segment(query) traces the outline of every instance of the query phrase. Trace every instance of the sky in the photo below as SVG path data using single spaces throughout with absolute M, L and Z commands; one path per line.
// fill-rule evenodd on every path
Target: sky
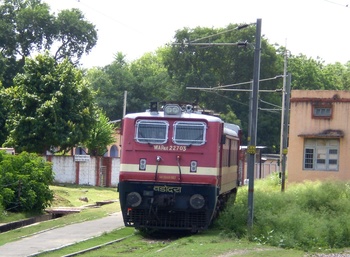
M 261 25 L 262 34 L 270 43 L 284 46 L 294 55 L 302 54 L 312 58 L 320 58 L 327 63 L 339 62 L 344 64 L 350 60 L 350 34 L 348 30 L 350 23 L 350 0 L 217 0 L 213 1 L 203 0 L 180 0 L 174 1 L 159 0 L 41 0 L 49 4 L 51 11 L 57 13 L 61 10 L 66 9 L 77 8 L 81 10 L 87 20 L 95 25 L 98 33 L 98 42 L 89 55 L 82 57 L 82 67 L 89 68 L 96 66 L 100 67 L 110 64 L 118 52 L 122 52 L 126 57 L 127 62 L 138 59 L 146 53 L 155 51 L 160 47 L 172 42 L 176 31 L 185 28 L 205 27 L 212 28 L 224 28 L 230 24 L 256 23 L 257 19 L 261 19 Z

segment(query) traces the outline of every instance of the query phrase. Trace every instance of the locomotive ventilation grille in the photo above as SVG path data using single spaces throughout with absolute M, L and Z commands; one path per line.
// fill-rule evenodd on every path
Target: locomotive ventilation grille
M 207 216 L 205 210 L 198 212 L 172 211 L 161 210 L 156 213 L 150 214 L 148 210 L 140 209 L 134 209 L 129 211 L 129 215 L 127 217 L 127 226 L 143 227 L 148 228 L 158 228 L 181 229 L 204 229 L 208 227 L 208 221 Z

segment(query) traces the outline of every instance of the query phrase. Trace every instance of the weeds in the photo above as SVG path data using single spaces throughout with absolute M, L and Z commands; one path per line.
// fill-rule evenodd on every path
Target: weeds
M 291 185 L 283 193 L 276 185 L 276 175 L 271 178 L 256 181 L 254 195 L 254 220 L 252 234 L 248 238 L 260 244 L 275 246 L 283 248 L 293 248 L 306 251 L 350 247 L 350 221 L 347 217 L 350 212 L 350 187 L 348 183 L 336 181 L 316 182 L 308 182 L 301 184 Z M 235 203 L 231 202 L 218 220 L 216 224 L 228 234 L 232 237 L 233 232 L 237 238 L 248 237 L 247 231 L 248 204 L 247 203 L 248 196 L 247 187 L 242 187 L 239 190 Z

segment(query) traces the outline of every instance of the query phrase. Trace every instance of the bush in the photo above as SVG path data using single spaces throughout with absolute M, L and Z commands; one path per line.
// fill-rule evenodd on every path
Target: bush
M 43 160 L 43 158 L 35 154 L 31 154 L 24 152 L 18 155 L 11 155 L 1 152 L 0 153 L 0 195 L 2 196 L 0 199 L 0 204 L 6 210 L 14 212 L 41 212 L 50 204 L 53 199 L 53 194 L 49 187 L 49 186 L 53 181 L 53 173 L 51 164 Z
M 313 249 L 317 249 L 350 247 L 350 221 L 347 216 L 350 211 L 350 184 L 343 182 L 328 181 L 326 182 L 308 182 L 301 184 L 290 186 L 283 192 L 273 184 L 270 184 L 265 181 L 270 179 L 257 180 L 254 187 L 254 218 L 253 229 L 248 236 L 247 217 L 248 219 L 248 196 L 247 187 L 240 188 L 235 203 L 228 206 L 221 215 L 217 223 L 221 228 L 231 234 L 234 233 L 238 237 L 250 236 L 249 238 L 263 244 L 267 244 L 287 248 L 295 248 L 309 251 Z

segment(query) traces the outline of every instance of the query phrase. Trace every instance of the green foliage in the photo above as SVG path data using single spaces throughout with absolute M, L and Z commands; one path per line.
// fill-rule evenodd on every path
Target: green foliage
M 77 63 L 80 59 L 84 53 L 89 53 L 95 45 L 97 41 L 97 32 L 94 25 L 87 21 L 81 11 L 77 9 L 73 9 L 69 10 L 63 10 L 59 12 L 57 17 L 54 21 L 55 30 L 54 38 L 56 42 L 59 46 L 55 54 L 55 60 L 62 60 L 66 58 Z
M 6 89 L 5 93 L 10 104 L 9 109 L 10 113 L 6 124 L 10 134 L 5 144 L 10 147 L 14 147 L 17 152 L 25 151 L 43 154 L 47 150 L 53 152 L 58 151 L 67 151 L 87 139 L 90 131 L 95 122 L 95 107 L 92 94 L 82 76 L 82 72 L 74 67 L 67 59 L 61 63 L 57 63 L 54 59 L 47 54 L 43 55 L 39 55 L 34 59 L 28 59 L 24 68 L 24 73 L 17 75 L 15 79 L 16 85 Z
M 225 122 L 230 123 L 237 124 L 235 125 L 241 126 L 241 122 L 237 117 L 237 116 L 229 105 L 227 105 L 227 113 L 224 113 L 220 114 L 220 116 Z
M 242 237 L 249 236 L 249 238 L 262 244 L 266 244 L 286 248 L 295 248 L 307 251 L 323 249 L 350 247 L 350 222 L 347 217 L 350 210 L 350 185 L 346 182 L 307 182 L 303 184 L 291 185 L 285 192 L 281 192 L 274 182 L 272 187 L 267 185 L 276 179 L 270 179 L 269 183 L 257 181 L 254 193 L 254 220 L 253 229 L 249 235 L 247 231 L 248 202 L 247 204 L 248 194 L 246 186 L 240 189 L 235 203 L 230 205 L 220 217 L 218 221 L 218 225 L 227 232 L 231 234 L 233 233 L 238 237 Z
M 97 33 L 94 25 L 87 21 L 81 12 L 75 9 L 69 10 L 63 10 L 57 13 L 57 17 L 50 13 L 50 9 L 48 5 L 40 0 L 5 0 L 0 2 L 0 80 L 5 89 L 13 86 L 13 79 L 18 73 L 22 73 L 27 57 L 31 55 L 39 53 L 45 50 L 53 51 L 56 61 L 63 61 L 65 58 L 77 64 L 84 53 L 89 53 L 95 45 L 97 41 Z M 6 102 L 6 94 L 1 93 L 0 98 L 0 146 L 5 142 L 9 132 L 5 126 L 5 121 L 11 116 L 9 108 L 10 104 Z M 28 117 L 27 126 L 31 123 Z M 20 100 L 17 105 L 21 105 Z
M 148 106 L 149 102 L 154 101 L 162 102 L 163 101 L 173 101 L 178 100 L 179 95 L 178 92 L 179 87 L 171 80 L 165 67 L 162 61 L 164 56 L 168 53 L 168 49 L 164 48 L 160 48 L 155 54 L 148 53 L 143 56 L 139 59 L 133 62 L 130 66 L 130 71 L 136 80 L 138 85 L 132 91 L 136 90 L 132 96 L 136 98 L 140 105 L 144 111 Z
M 8 98 L 6 94 L 5 95 L 5 90 L 0 81 L 0 145 L 2 145 L 5 141 L 8 135 L 8 133 L 6 129 L 5 128 L 6 121 L 9 110 L 8 111 L 9 103 Z
M 0 144 L 4 143 L 9 134 L 7 145 L 22 147 L 21 150 L 36 151 L 52 150 L 58 145 L 66 150 L 70 148 L 74 143 L 86 141 L 85 135 L 93 115 L 86 103 L 92 99 L 89 92 L 84 89 L 75 97 L 67 100 L 66 95 L 76 96 L 71 87 L 74 76 L 80 82 L 82 75 L 68 70 L 67 60 L 77 63 L 83 54 L 90 52 L 97 41 L 97 33 L 93 24 L 89 23 L 78 9 L 62 10 L 56 15 L 51 13 L 48 5 L 38 0 L 5 0 L 0 3 L 0 80 L 5 88 L 12 86 L 14 77 L 19 73 L 16 78 L 17 84 L 6 93 L 1 88 L 0 101 Z M 192 29 L 186 28 L 176 31 L 173 45 L 160 48 L 154 53 L 148 53 L 129 64 L 122 53 L 117 53 L 113 62 L 105 67 L 89 69 L 85 75 L 95 94 L 94 100 L 110 120 L 121 119 L 123 114 L 124 92 L 127 91 L 126 111 L 130 113 L 147 109 L 150 101 L 179 101 L 195 103 L 204 109 L 209 109 L 222 114 L 225 120 L 240 124 L 243 132 L 242 144 L 246 144 L 249 112 L 249 91 L 188 90 L 187 87 L 213 88 L 241 84 L 234 89 L 249 89 L 253 73 L 254 48 L 250 46 L 255 42 L 255 26 L 250 26 L 241 30 L 236 29 L 239 24 L 230 24 L 224 28 L 213 28 L 197 27 Z M 288 56 L 288 71 L 292 73 L 292 89 L 325 89 L 348 90 L 350 83 L 350 62 L 344 65 L 338 63 L 326 65 L 321 59 L 308 58 L 302 54 L 298 56 Z M 260 93 L 259 98 L 258 131 L 257 144 L 267 146 L 272 153 L 279 149 L 280 139 L 280 111 L 267 110 L 274 106 L 281 106 L 281 93 Z M 283 74 L 285 49 L 270 44 L 264 35 L 262 39 L 260 74 L 261 80 Z M 24 70 L 27 55 L 48 49 L 55 53 L 55 61 L 65 59 L 55 75 L 48 71 L 54 64 L 49 61 L 41 62 L 48 67 L 28 63 L 33 68 Z M 234 46 L 199 46 L 184 43 L 194 42 L 201 43 L 234 43 L 248 41 L 247 47 L 241 48 Z M 273 90 L 282 88 L 282 80 L 268 80 L 260 82 L 260 89 Z M 82 111 L 78 114 L 64 108 L 79 103 L 80 93 L 88 97 L 78 107 Z M 41 95 L 25 92 L 29 87 L 19 88 L 25 83 L 35 84 Z M 23 147 L 17 142 L 23 143 L 20 138 L 25 139 L 27 146 Z M 58 90 L 56 85 L 64 85 L 67 80 L 67 85 Z M 48 91 L 51 99 L 42 98 Z M 9 103 L 8 94 L 11 90 L 12 99 Z M 55 129 L 54 137 L 47 135 Z M 63 138 L 62 142 L 57 143 L 57 138 Z M 46 129 L 43 125 L 46 121 L 48 125 Z M 41 135 L 47 136 L 43 141 Z M 5 128 L 5 120 L 9 124 Z
M 311 58 L 308 58 L 304 55 L 299 55 L 289 60 L 288 67 L 292 74 L 293 84 L 292 89 L 307 89 L 311 90 L 322 89 L 326 89 L 323 83 L 325 78 L 323 77 L 322 70 L 324 66 L 323 62 L 320 60 L 315 60 Z
M 87 79 L 89 82 L 91 90 L 95 92 L 95 99 L 99 108 L 103 110 L 108 118 L 111 120 L 121 119 L 123 115 L 124 91 L 128 91 L 128 106 L 127 110 L 130 111 L 136 106 L 130 106 L 130 103 L 134 102 L 133 95 L 137 89 L 129 89 L 134 85 L 136 85 L 135 80 L 129 70 L 129 66 L 124 59 L 124 56 L 120 53 L 118 53 L 113 63 L 103 68 L 96 68 L 90 69 L 87 73 Z
M 86 21 L 81 11 L 76 9 L 60 11 L 57 16 L 50 13 L 50 9 L 48 5 L 40 0 L 6 0 L 0 2 L 0 24 L 1 28 L 0 33 L 0 50 L 3 64 L 2 75 L 2 80 L 5 87 L 11 86 L 13 77 L 22 70 L 26 58 L 32 54 L 44 50 L 51 50 L 55 52 L 56 61 L 66 58 L 72 61 L 78 62 L 84 53 L 89 53 L 97 41 L 97 33 L 94 25 Z
M 95 98 L 98 105 L 105 113 L 108 118 L 112 120 L 121 119 L 123 115 L 124 101 L 124 92 L 127 91 L 126 111 L 129 113 L 143 111 L 149 108 L 149 102 L 156 101 L 180 100 L 177 88 L 173 81 L 170 78 L 162 62 L 162 58 L 167 52 L 166 48 L 157 50 L 157 54 L 148 53 L 139 59 L 129 64 L 126 63 L 124 55 L 120 52 L 115 56 L 115 60 L 109 65 L 103 68 L 94 68 L 87 71 L 87 78 L 90 83 L 92 89 L 95 93 Z
M 3 29 L 0 34 L 2 44 L 1 47 L 6 56 L 11 56 L 18 53 L 21 57 L 28 56 L 32 50 L 40 50 L 46 42 L 48 44 L 52 43 L 51 39 L 52 23 L 52 17 L 49 13 L 49 6 L 40 2 L 40 0 L 28 0 L 24 1 L 6 0 L 1 2 L 0 11 Z
M 96 121 L 89 134 L 90 135 L 88 139 L 84 144 L 89 150 L 90 155 L 97 156 L 102 156 L 105 154 L 107 147 L 115 141 L 115 140 L 113 136 L 115 130 L 113 124 L 109 122 L 109 120 L 103 112 L 99 110 L 97 113 L 96 117 Z
M 130 113 L 147 109 L 150 101 L 179 101 L 198 104 L 202 109 L 209 109 L 221 114 L 225 120 L 240 124 L 243 132 L 242 144 L 246 144 L 248 130 L 249 104 L 250 93 L 246 91 L 250 89 L 253 72 L 254 58 L 254 48 L 250 46 L 255 42 L 255 26 L 250 26 L 241 30 L 237 30 L 237 24 L 230 24 L 224 28 L 207 28 L 203 27 L 187 28 L 176 31 L 173 44 L 160 48 L 154 53 L 147 53 L 139 59 L 128 64 L 123 53 L 118 53 L 113 63 L 103 68 L 95 68 L 88 71 L 87 76 L 96 95 L 97 104 L 111 120 L 120 119 L 123 114 L 123 107 L 124 91 L 127 91 L 127 106 L 126 111 Z M 261 55 L 260 90 L 272 90 L 259 94 L 258 133 L 257 144 L 267 146 L 269 152 L 277 154 L 280 142 L 280 131 L 282 95 L 279 90 L 283 85 L 283 79 L 272 79 L 284 73 L 284 64 L 285 48 L 273 45 L 263 36 L 262 41 Z M 303 55 L 295 56 L 289 55 L 287 65 L 287 70 L 292 73 L 292 89 L 348 89 L 350 84 L 350 61 L 347 65 L 335 64 L 325 65 L 321 59 L 314 60 Z M 247 47 L 243 48 L 235 46 L 196 45 L 193 43 L 235 43 L 243 41 L 248 41 Z M 224 89 L 234 89 L 238 91 L 223 91 L 217 87 L 225 85 Z M 187 87 L 196 87 L 202 90 L 188 90 Z
M 345 90 L 349 89 L 350 73 L 350 67 L 349 62 L 344 65 L 339 63 L 331 64 L 326 64 L 320 59 L 316 59 L 308 58 L 304 55 L 300 54 L 299 56 L 293 56 L 289 59 L 288 64 L 288 68 L 292 75 L 292 89 L 313 90 Z
M 241 30 L 237 30 L 237 24 L 231 24 L 225 28 L 215 29 L 197 27 L 193 29 L 186 28 L 176 32 L 174 45 L 164 57 L 164 64 L 171 78 L 180 85 L 179 98 L 189 102 L 195 102 L 205 109 L 215 110 L 230 119 L 239 120 L 244 133 L 243 140 L 244 145 L 247 137 L 250 93 L 246 91 L 250 89 L 253 72 L 254 58 L 254 47 L 250 46 L 254 42 L 255 26 L 250 26 Z M 261 78 L 271 78 L 283 73 L 283 56 L 277 54 L 274 46 L 269 45 L 263 37 L 262 41 L 261 66 Z M 259 132 L 258 145 L 279 145 L 279 134 L 271 133 L 271 129 L 278 131 L 280 116 L 267 114 L 258 120 Z M 261 99 L 277 106 L 281 106 L 281 97 L 277 94 L 262 94 Z M 238 43 L 237 42 L 248 41 L 247 47 L 241 48 L 235 45 L 213 46 L 196 46 L 195 43 Z M 282 80 L 274 80 L 260 84 L 260 88 L 267 90 L 275 89 L 282 86 Z M 186 87 L 198 87 L 204 90 L 186 90 Z M 233 89 L 237 91 L 226 91 Z M 258 111 L 260 116 L 262 111 Z M 234 113 L 236 118 L 232 116 Z
M 16 212 L 42 212 L 47 207 L 48 207 L 53 199 L 53 194 L 48 185 L 53 182 L 53 175 L 51 163 L 46 162 L 42 157 L 24 152 L 18 155 L 10 155 L 3 152 L 0 152 L 0 202 L 0 206 L 9 211 Z

